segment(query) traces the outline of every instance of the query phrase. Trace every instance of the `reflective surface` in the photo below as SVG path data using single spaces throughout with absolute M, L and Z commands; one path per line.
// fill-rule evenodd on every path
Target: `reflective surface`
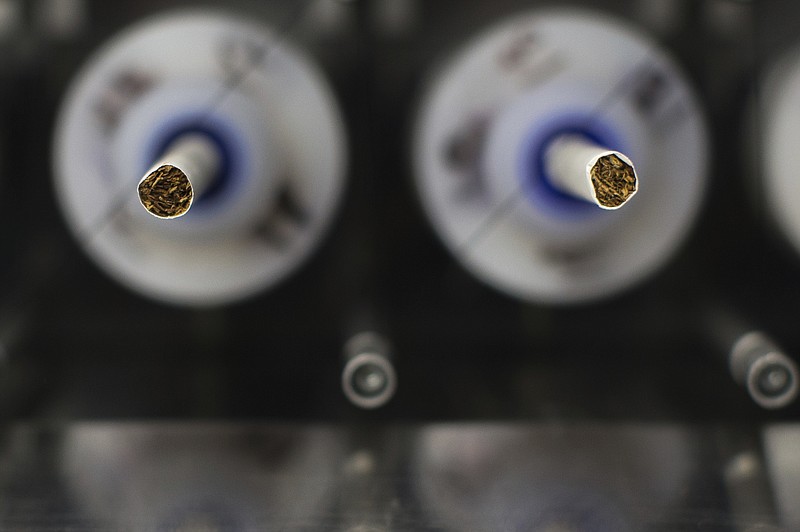
M 800 445 L 800 426 L 779 426 L 766 430 L 766 458 L 780 478 L 768 479 L 757 436 L 732 427 L 711 429 L 670 425 L 565 424 L 461 424 L 363 427 L 195 423 L 78 423 L 64 427 L 20 425 L 3 430 L 0 463 L 0 527 L 7 529 L 75 528 L 173 530 L 244 530 L 249 529 L 382 531 L 387 530 L 492 531 L 761 530 L 789 530 L 798 525 L 795 504 L 800 477 L 800 462 L 791 459 Z M 773 510 L 772 489 L 781 503 L 779 514 Z

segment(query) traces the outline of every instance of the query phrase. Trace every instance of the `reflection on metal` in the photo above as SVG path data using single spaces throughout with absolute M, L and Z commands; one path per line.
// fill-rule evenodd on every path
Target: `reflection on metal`
M 61 466 L 69 494 L 93 521 L 112 529 L 169 530 L 240 530 L 273 529 L 284 523 L 303 523 L 324 512 L 332 502 L 332 481 L 341 450 L 341 442 L 331 430 L 283 430 L 233 427 L 222 425 L 196 426 L 97 425 L 78 425 L 65 433 L 60 457 Z
M 432 521 L 443 524 L 446 530 L 554 530 L 577 531 L 589 530 L 622 532 L 648 529 L 648 525 L 662 521 L 672 507 L 680 503 L 691 480 L 693 442 L 689 433 L 669 428 L 616 428 L 551 426 L 528 430 L 510 426 L 491 425 L 475 427 L 453 426 L 422 431 L 419 436 L 414 466 L 415 485 L 422 503 Z
M 735 530 L 746 531 L 772 532 L 777 531 L 774 507 L 771 498 L 768 480 L 762 459 L 756 451 L 748 449 L 734 454 L 727 462 L 723 470 L 726 492 L 730 505 L 733 521 L 742 520 L 749 520 L 747 526 L 735 527 Z
M 733 458 L 721 443 L 751 435 L 748 427 L 718 427 L 713 431 L 676 425 L 552 424 L 506 424 L 486 423 L 355 427 L 351 426 L 153 423 L 78 423 L 61 428 L 11 424 L 0 431 L 0 530 L 237 530 L 468 531 L 475 532 L 509 530 L 613 532 L 692 529 L 701 521 L 719 529 L 774 532 L 770 503 L 755 508 L 747 495 L 755 488 L 763 500 L 776 494 L 784 531 L 800 528 L 797 500 L 800 495 L 800 426 L 774 426 L 765 433 L 766 470 L 772 473 L 774 491 L 753 482 L 760 453 L 754 442 L 740 447 Z
M 800 473 L 800 426 L 796 424 L 769 425 L 763 432 L 763 445 L 775 500 L 780 525 L 787 530 L 800 530 Z

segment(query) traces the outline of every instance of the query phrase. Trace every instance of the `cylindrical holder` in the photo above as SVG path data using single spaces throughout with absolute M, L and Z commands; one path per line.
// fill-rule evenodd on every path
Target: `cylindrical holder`
M 337 431 L 322 427 L 256 427 L 232 424 L 168 424 L 115 426 L 88 424 L 62 431 L 55 455 L 59 477 L 74 498 L 71 502 L 88 523 L 103 523 L 103 528 L 118 530 L 130 529 L 153 530 L 277 530 L 298 522 L 323 522 L 320 516 L 338 500 L 336 488 L 348 445 Z
M 797 396 L 800 378 L 796 364 L 767 334 L 759 330 L 735 312 L 717 305 L 712 305 L 704 311 L 702 320 L 710 337 L 717 349 L 724 357 L 733 378 L 739 385 L 744 386 L 755 403 L 766 409 L 778 409 L 786 406 L 793 402 Z
M 385 405 L 393 396 L 396 390 L 397 382 L 395 370 L 391 360 L 390 346 L 386 339 L 374 332 L 361 332 L 349 339 L 344 347 L 344 366 L 342 374 L 342 388 L 345 395 L 351 403 L 360 408 L 367 409 L 374 409 Z
M 729 353 L 730 370 L 736 382 L 745 387 L 753 400 L 760 406 L 766 409 L 777 409 L 785 407 L 794 401 L 798 393 L 798 366 L 767 335 L 759 331 L 750 331 L 740 336 L 733 345 Z
M 664 515 L 685 497 L 685 487 L 692 477 L 697 443 L 690 432 L 681 428 L 648 426 L 602 427 L 561 422 L 521 426 L 500 425 L 432 426 L 419 431 L 410 460 L 410 485 L 424 515 L 444 530 L 496 530 L 500 529 L 545 531 L 566 530 L 630 532 L 647 529 L 655 516 Z
M 251 297 L 280 283 L 313 253 L 330 226 L 344 189 L 346 157 L 345 129 L 333 92 L 316 62 L 269 27 L 215 10 L 189 9 L 149 18 L 129 28 L 100 48 L 74 78 L 62 105 L 55 128 L 53 164 L 56 194 L 68 225 L 89 256 L 112 277 L 139 294 L 170 304 L 199 307 L 220 306 Z
M 613 296 L 656 272 L 680 247 L 702 205 L 708 162 L 708 132 L 700 104 L 687 76 L 658 44 L 624 22 L 593 11 L 555 8 L 532 10 L 495 25 L 469 43 L 437 72 L 422 98 L 413 138 L 414 172 L 422 205 L 438 235 L 456 258 L 476 278 L 516 298 L 539 304 L 578 304 Z M 647 180 L 639 191 L 636 174 Z

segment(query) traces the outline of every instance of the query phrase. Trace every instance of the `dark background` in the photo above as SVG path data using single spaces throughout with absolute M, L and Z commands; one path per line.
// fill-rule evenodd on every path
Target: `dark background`
M 638 287 L 600 303 L 562 308 L 524 303 L 500 294 L 471 277 L 448 253 L 427 222 L 416 197 L 409 162 L 410 129 L 425 82 L 442 59 L 492 22 L 548 2 L 423 0 L 409 23 L 393 33 L 380 25 L 378 0 L 348 2 L 346 23 L 335 32 L 318 32 L 305 14 L 287 35 L 320 62 L 340 99 L 349 135 L 350 162 L 346 195 L 328 237 L 311 259 L 282 285 L 245 302 L 212 310 L 183 309 L 151 302 L 119 286 L 90 262 L 67 230 L 52 194 L 51 129 L 67 83 L 96 47 L 135 20 L 187 2 L 161 1 L 87 1 L 86 24 L 68 36 L 51 35 L 38 26 L 34 2 L 22 2 L 21 25 L 0 37 L 0 237 L 5 251 L 0 263 L 0 340 L 6 355 L 0 375 L 0 413 L 7 418 L 71 419 L 190 418 L 398 421 L 528 419 L 599 419 L 753 424 L 799 418 L 797 405 L 776 413 L 762 411 L 728 375 L 726 347 L 713 341 L 704 318 L 708 309 L 732 312 L 767 332 L 792 356 L 799 354 L 800 261 L 772 226 L 758 193 L 759 124 L 753 113 L 759 76 L 782 52 L 799 43 L 800 4 L 792 1 L 674 0 L 680 16 L 668 26 L 649 16 L 646 0 L 570 2 L 609 10 L 650 33 L 672 52 L 693 82 L 705 107 L 714 148 L 707 199 L 691 237 L 667 267 Z M 365 322 L 383 332 L 393 344 L 400 389 L 390 404 L 376 412 L 357 412 L 339 391 L 343 344 Z M 276 27 L 288 20 L 300 1 L 232 1 L 215 3 Z M 608 334 L 624 325 L 627 335 Z

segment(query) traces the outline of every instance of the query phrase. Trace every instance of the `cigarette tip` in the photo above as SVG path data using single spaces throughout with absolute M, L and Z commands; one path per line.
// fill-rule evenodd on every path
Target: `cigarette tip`
M 618 152 L 609 152 L 597 158 L 590 171 L 591 181 L 597 203 L 602 209 L 613 210 L 618 209 L 628 202 L 638 191 L 638 178 L 633 165 L 627 157 Z
M 177 167 L 170 165 L 161 165 L 142 179 L 138 186 L 138 193 L 141 204 L 149 213 L 158 218 L 165 219 L 177 218 L 188 212 L 193 200 L 193 188 L 186 174 Z

